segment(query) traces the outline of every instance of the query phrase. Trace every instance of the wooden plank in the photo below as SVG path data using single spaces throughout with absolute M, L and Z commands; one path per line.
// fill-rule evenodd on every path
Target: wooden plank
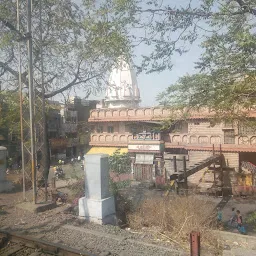
M 24 246 L 18 245 L 14 245 L 16 246 L 12 246 L 6 251 L 1 254 L 3 256 L 9 256 L 20 251 L 20 250 L 24 249 Z

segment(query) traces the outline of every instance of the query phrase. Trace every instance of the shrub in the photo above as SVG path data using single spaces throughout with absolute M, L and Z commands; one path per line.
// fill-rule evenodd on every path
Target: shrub
M 194 196 L 183 197 L 179 196 L 175 196 L 158 199 L 146 199 L 139 208 L 128 216 L 129 224 L 132 229 L 140 229 L 143 227 L 147 227 L 154 228 L 159 236 L 165 237 L 165 238 L 187 247 L 188 245 L 189 234 L 193 231 L 199 231 L 201 235 L 202 244 L 213 247 L 216 247 L 216 240 L 211 232 L 210 232 L 215 225 L 216 215 L 214 212 L 214 204 L 206 200 L 201 200 Z

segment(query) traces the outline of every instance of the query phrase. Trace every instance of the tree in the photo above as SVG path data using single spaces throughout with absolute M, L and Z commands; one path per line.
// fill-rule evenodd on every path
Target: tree
M 113 172 L 119 174 L 126 173 L 130 173 L 131 171 L 131 159 L 128 153 L 120 153 L 120 149 L 119 149 L 115 151 L 114 154 L 109 157 L 109 169 Z
M 44 76 L 45 98 L 50 98 L 69 89 L 74 87 L 83 89 L 88 93 L 94 92 L 102 89 L 102 85 L 109 69 L 120 55 L 125 54 L 129 51 L 129 43 L 124 36 L 126 32 L 122 17 L 115 17 L 114 10 L 120 5 L 113 3 L 104 11 L 104 5 L 96 9 L 91 3 L 91 1 L 83 1 L 82 5 L 77 5 L 74 0 L 42 0 L 41 23 L 40 20 L 40 0 L 33 1 L 33 15 L 32 19 L 33 27 L 33 48 L 34 80 L 37 90 L 41 92 L 41 73 L 42 71 L 41 62 L 42 55 L 44 61 Z M 22 75 L 22 82 L 28 86 L 27 56 L 25 43 L 28 36 L 26 33 L 26 1 L 20 1 L 20 32 L 16 28 L 16 1 L 3 0 L 0 5 L 0 76 L 6 87 L 16 89 L 18 77 L 17 62 L 18 58 L 17 41 L 21 41 L 21 52 L 23 72 Z M 41 53 L 41 45 L 43 50 L 43 56 Z
M 129 42 L 126 38 L 127 31 L 123 25 L 126 19 L 125 14 L 122 16 L 115 14 L 116 10 L 122 6 L 122 2 L 114 1 L 108 1 L 108 7 L 106 4 L 96 5 L 91 1 L 84 0 L 78 5 L 75 0 L 37 0 L 33 1 L 32 19 L 32 35 L 26 33 L 26 25 L 27 21 L 26 12 L 26 0 L 20 0 L 20 25 L 18 30 L 16 24 L 16 0 L 3 0 L 0 4 L 0 78 L 2 82 L 2 90 L 10 92 L 17 91 L 18 87 L 18 61 L 20 55 L 22 71 L 21 79 L 25 89 L 28 88 L 28 76 L 26 40 L 32 36 L 33 41 L 33 67 L 35 92 L 43 101 L 72 89 L 84 90 L 87 98 L 92 93 L 96 93 L 103 89 L 106 81 L 106 77 L 111 66 L 116 63 L 117 58 L 121 55 L 129 55 Z M 49 155 L 47 133 L 47 125 L 46 121 L 41 129 L 45 130 L 43 154 L 44 177 L 46 180 L 49 172 Z M 18 41 L 22 50 L 18 51 Z M 26 89 L 23 96 L 27 100 Z M 37 118 L 42 121 L 42 116 Z
M 255 1 L 249 0 L 246 1 L 240 0 L 223 1 L 207 0 L 196 1 L 190 0 L 186 6 L 175 6 L 168 2 L 151 1 L 147 4 L 138 6 L 136 12 L 141 14 L 140 25 L 147 31 L 146 36 L 141 36 L 141 42 L 149 46 L 151 53 L 145 56 L 140 68 L 150 72 L 158 72 L 172 68 L 174 58 L 187 52 L 192 43 L 200 42 L 204 52 L 196 64 L 198 74 L 194 75 L 187 75 L 181 78 L 176 84 L 172 85 L 158 97 L 161 104 L 170 104 L 174 107 L 190 110 L 197 109 L 200 107 L 205 107 L 213 111 L 222 117 L 239 118 L 243 117 L 249 109 L 255 106 L 256 92 L 255 70 L 256 64 L 255 60 L 256 46 L 255 23 L 256 17 L 256 5 Z

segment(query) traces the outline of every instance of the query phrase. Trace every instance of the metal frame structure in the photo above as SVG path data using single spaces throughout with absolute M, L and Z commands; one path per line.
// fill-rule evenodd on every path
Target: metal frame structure
M 29 201 L 36 203 L 39 201 L 47 201 L 47 182 L 43 174 L 44 172 L 44 165 L 46 156 L 46 129 L 45 131 L 46 123 L 45 117 L 44 80 L 44 68 L 42 42 L 42 0 L 39 3 L 39 25 L 40 29 L 39 34 L 39 45 L 41 61 L 40 60 L 41 83 L 40 88 L 34 88 L 33 63 L 33 47 L 32 6 L 32 0 L 27 0 L 26 6 L 27 12 L 27 31 L 26 35 L 27 45 L 28 69 L 28 87 L 29 91 L 28 96 L 24 94 L 24 87 L 22 81 L 21 49 L 21 43 L 18 41 L 19 63 L 19 79 L 20 99 L 21 147 L 22 161 L 23 183 L 23 199 Z M 20 33 L 20 4 L 19 0 L 17 0 L 17 29 Z M 39 192 L 43 189 L 44 198 L 40 197 Z

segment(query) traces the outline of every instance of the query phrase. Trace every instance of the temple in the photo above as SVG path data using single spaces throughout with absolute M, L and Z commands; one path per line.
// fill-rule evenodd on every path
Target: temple
M 201 164 L 205 167 L 205 160 L 210 159 L 208 168 L 196 169 L 196 172 L 188 178 L 190 185 L 199 186 L 206 190 L 210 188 L 228 186 L 239 190 L 241 186 L 248 186 L 254 190 L 255 179 L 253 174 L 256 170 L 256 130 L 239 123 L 213 123 L 213 114 L 206 110 L 191 114 L 186 120 L 178 118 L 167 130 L 161 130 L 162 122 L 173 115 L 172 109 L 164 107 L 155 107 L 139 108 L 140 99 L 136 76 L 130 65 L 122 60 L 121 65 L 112 71 L 107 89 L 105 103 L 90 112 L 89 122 L 92 130 L 90 141 L 91 148 L 87 154 L 96 153 L 103 153 L 111 155 L 117 148 L 122 152 L 130 152 L 132 159 L 133 178 L 137 180 L 155 180 L 160 177 L 169 177 L 175 173 L 181 172 L 184 167 L 183 159 L 186 159 L 186 168 L 194 168 Z M 218 173 L 219 163 L 214 164 L 214 173 L 211 158 L 215 154 L 221 154 L 223 158 L 221 173 Z M 246 179 L 237 179 L 237 173 L 245 172 Z M 256 111 L 251 111 L 250 118 L 256 119 Z
M 120 58 L 116 67 L 114 67 L 111 73 L 107 87 L 105 101 L 105 106 L 108 108 L 136 108 L 139 106 L 140 98 L 140 93 L 138 87 L 137 81 L 136 74 L 132 66 L 125 61 L 124 58 Z

